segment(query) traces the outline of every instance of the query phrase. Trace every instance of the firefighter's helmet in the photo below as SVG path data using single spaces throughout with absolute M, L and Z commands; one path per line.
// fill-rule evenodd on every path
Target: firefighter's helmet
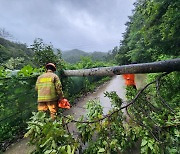
M 48 67 L 49 66 L 50 66 L 54 68 L 54 71 L 56 71 L 56 67 L 55 64 L 51 63 L 48 63 L 46 66 L 46 70 Z

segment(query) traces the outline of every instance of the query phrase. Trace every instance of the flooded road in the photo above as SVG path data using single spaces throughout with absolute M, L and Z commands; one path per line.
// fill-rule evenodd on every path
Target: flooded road
M 71 109 L 66 111 L 65 114 L 71 115 L 77 120 L 81 115 L 85 115 L 85 107 L 84 107 L 89 100 L 95 99 L 100 100 L 101 105 L 103 106 L 103 110 L 104 114 L 108 114 L 107 113 L 111 107 L 111 104 L 109 98 L 105 97 L 104 96 L 104 92 L 109 91 L 107 92 L 116 91 L 120 98 L 123 98 L 121 99 L 125 100 L 125 92 L 126 94 L 125 87 L 125 83 L 121 75 L 117 75 L 119 76 L 114 76 L 111 80 L 97 88 L 95 92 L 92 93 L 87 95 L 86 97 L 79 100 L 76 105 L 71 108 Z M 34 148 L 35 147 L 29 146 L 27 145 L 28 141 L 27 139 L 22 139 L 20 142 L 16 143 L 10 147 L 9 148 L 5 153 L 6 154 L 27 154 L 31 152 Z M 76 130 L 74 124 L 71 123 L 69 127 L 70 133 L 71 131 L 74 135 L 78 135 L 76 133 Z M 137 88 L 141 87 L 143 84 L 141 79 L 139 79 L 139 86 L 137 83 Z M 141 76 L 137 77 L 139 78 L 143 78 L 145 76 L 143 75 Z

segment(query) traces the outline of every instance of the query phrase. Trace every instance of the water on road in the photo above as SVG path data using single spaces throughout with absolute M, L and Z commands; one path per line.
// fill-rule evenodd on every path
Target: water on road
M 104 97 L 104 92 L 108 91 L 106 92 L 116 91 L 116 92 L 120 98 L 121 97 L 124 101 L 125 99 L 125 86 L 124 81 L 122 77 L 123 76 L 114 76 L 110 81 L 97 88 L 95 92 L 90 94 L 86 97 L 81 99 L 76 105 L 71 108 L 71 110 L 68 110 L 63 114 L 68 115 L 72 115 L 74 118 L 76 120 L 81 117 L 81 116 L 86 114 L 86 110 L 85 107 L 86 103 L 90 100 L 95 100 L 93 99 L 99 100 L 103 108 L 103 113 L 106 115 L 111 108 L 110 98 Z M 75 137 L 77 134 L 77 132 L 76 127 L 74 123 L 70 123 L 68 126 L 70 132 L 74 134 Z
M 125 98 L 125 86 L 124 82 L 122 78 L 122 76 L 114 76 L 110 81 L 101 86 L 97 88 L 95 92 L 88 95 L 84 98 L 81 99 L 76 105 L 71 108 L 71 110 L 66 111 L 65 114 L 69 114 L 74 116 L 75 118 L 75 119 L 80 117 L 80 116 L 85 114 L 85 109 L 84 107 L 89 100 L 93 100 L 94 99 L 99 100 L 101 104 L 104 108 L 103 111 L 105 115 L 111 107 L 111 105 L 110 100 L 106 97 L 104 97 L 104 92 L 108 91 L 108 92 L 112 91 L 116 91 L 119 96 L 124 100 Z

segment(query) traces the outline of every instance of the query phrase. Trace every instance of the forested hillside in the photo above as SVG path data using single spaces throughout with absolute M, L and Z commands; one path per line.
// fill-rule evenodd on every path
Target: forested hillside
M 80 57 L 84 56 L 88 56 L 89 54 L 83 51 L 77 49 L 73 49 L 73 50 L 62 51 L 62 58 L 67 62 L 71 63 L 75 63 L 80 60 Z
M 76 49 L 66 51 L 62 51 L 57 49 L 55 49 L 49 45 L 44 44 L 42 39 L 35 39 L 34 44 L 31 45 L 31 48 L 26 48 L 28 47 L 24 44 L 12 42 L 3 38 L 0 37 L 0 56 L 1 54 L 0 60 L 0 64 L 2 64 L 5 68 L 12 69 L 19 69 L 23 67 L 24 65 L 28 65 L 29 64 L 33 66 L 39 66 L 39 63 L 36 62 L 40 60 L 39 58 L 41 57 L 41 61 L 54 61 L 55 63 L 59 63 L 55 60 L 56 54 L 60 59 L 62 58 L 65 62 L 69 63 L 74 64 L 80 61 L 82 57 L 89 57 L 94 61 L 105 61 L 107 57 L 107 53 L 101 52 L 91 52 L 93 53 L 86 52 Z M 37 53 L 36 51 L 41 51 L 45 49 L 46 51 L 41 52 Z M 46 54 L 46 53 L 48 53 L 49 59 Z
M 120 44 L 120 48 L 118 54 L 116 55 L 116 59 L 119 64 L 127 64 L 131 62 L 138 62 L 136 63 L 156 61 L 162 59 L 166 59 L 180 56 L 180 44 L 179 46 L 180 38 L 180 0 L 154 0 L 156 1 L 148 0 L 140 0 L 135 3 L 134 15 L 128 18 L 130 21 L 126 23 L 127 28 L 124 34 L 123 39 Z
M 12 42 L 0 37 L 0 64 L 3 65 L 7 68 L 12 69 L 17 68 L 15 69 L 21 68 L 25 65 L 29 64 L 33 65 L 32 61 L 31 60 L 32 55 L 33 57 L 33 52 L 30 48 L 29 50 L 25 44 L 17 43 Z
M 107 53 L 102 52 L 98 52 L 96 51 L 91 53 L 76 49 L 72 49 L 74 50 L 62 51 L 62 57 L 65 61 L 73 64 L 76 63 L 81 60 L 81 57 L 86 56 L 88 56 L 92 58 L 92 60 L 106 61 L 105 60 L 105 56 L 106 58 Z

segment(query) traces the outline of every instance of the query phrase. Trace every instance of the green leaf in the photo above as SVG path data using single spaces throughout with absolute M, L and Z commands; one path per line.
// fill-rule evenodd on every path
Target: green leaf
M 147 140 L 143 139 L 141 143 L 141 146 L 144 146 L 148 143 Z
M 148 146 L 151 150 L 153 150 L 153 146 L 151 142 L 150 143 L 149 141 Z
M 70 154 L 71 154 L 71 149 L 70 145 L 67 145 L 67 153 Z
M 56 150 L 47 150 L 43 153 L 46 154 L 56 154 Z
M 101 148 L 97 151 L 100 153 L 105 152 L 105 149 L 103 148 Z

